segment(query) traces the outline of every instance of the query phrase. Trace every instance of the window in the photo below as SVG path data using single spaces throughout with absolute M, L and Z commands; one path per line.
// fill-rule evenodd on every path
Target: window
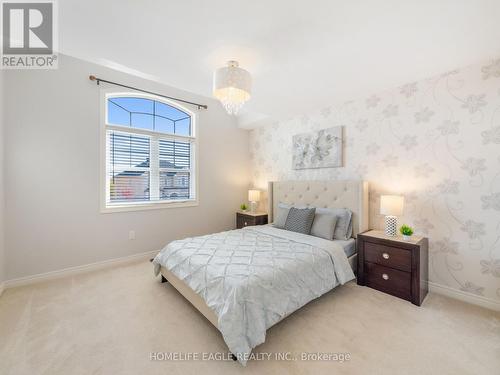
M 160 98 L 132 93 L 118 94 L 104 94 L 105 109 L 103 130 L 105 163 L 103 211 L 117 211 L 189 205 L 196 204 L 196 191 L 195 160 L 196 140 L 194 132 L 195 116 L 188 110 Z

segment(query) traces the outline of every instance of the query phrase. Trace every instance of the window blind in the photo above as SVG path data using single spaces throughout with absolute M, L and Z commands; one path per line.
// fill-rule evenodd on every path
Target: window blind
M 110 193 L 109 200 L 114 202 L 127 201 L 140 201 L 149 200 L 150 196 L 150 140 L 148 137 L 131 134 L 121 133 L 113 131 L 108 131 L 108 174 L 110 181 Z
M 162 139 L 152 136 L 144 136 L 126 132 L 108 131 L 107 136 L 107 170 L 109 181 L 109 203 L 191 199 L 191 164 L 192 146 L 190 142 Z M 158 163 L 151 162 L 152 155 L 158 155 Z M 157 191 L 150 191 L 156 187 Z
M 170 140 L 159 140 L 159 152 L 160 168 L 188 169 L 190 168 L 190 142 L 182 142 Z
M 159 179 L 160 199 L 188 199 L 190 196 L 190 172 L 191 146 L 189 142 L 184 142 L 172 140 L 159 140 L 159 164 L 160 172 Z

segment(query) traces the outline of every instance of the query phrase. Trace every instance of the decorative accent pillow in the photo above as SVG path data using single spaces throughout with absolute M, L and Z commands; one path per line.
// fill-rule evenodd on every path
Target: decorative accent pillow
M 351 238 L 352 234 L 352 213 L 349 209 L 343 208 L 318 208 L 317 211 L 319 213 L 329 213 L 335 215 L 337 219 L 333 238 L 340 240 L 347 240 Z
M 291 206 L 288 205 L 283 203 L 279 203 L 278 205 L 277 214 L 273 224 L 273 226 L 280 229 L 284 229 L 285 225 L 290 209 Z
M 286 220 L 284 229 L 290 231 L 306 234 L 310 234 L 312 225 L 314 220 L 316 208 L 309 208 L 299 209 L 291 206 Z
M 314 236 L 323 238 L 329 240 L 333 240 L 334 234 L 335 229 L 337 221 L 337 216 L 330 212 L 323 212 L 317 209 L 315 215 L 310 234 Z

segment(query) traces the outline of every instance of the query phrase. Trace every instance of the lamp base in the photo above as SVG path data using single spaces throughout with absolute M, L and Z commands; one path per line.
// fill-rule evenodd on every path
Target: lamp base
M 385 216 L 385 234 L 388 236 L 396 236 L 397 234 L 397 218 L 396 216 L 388 215 L 389 216 Z
M 250 211 L 251 213 L 255 213 L 257 212 L 257 208 L 258 204 L 256 201 L 252 201 L 251 203 L 250 201 Z

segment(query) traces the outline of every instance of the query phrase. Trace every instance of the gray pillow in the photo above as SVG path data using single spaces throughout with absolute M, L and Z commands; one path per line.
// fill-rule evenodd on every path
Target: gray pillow
M 290 231 L 306 234 L 310 234 L 312 224 L 314 220 L 315 214 L 315 208 L 308 208 L 300 209 L 293 207 L 291 207 L 288 214 L 285 225 L 284 229 Z
M 333 240 L 334 234 L 335 229 L 337 221 L 337 216 L 330 212 L 322 212 L 317 209 L 311 229 L 310 234 L 314 236 L 323 238 L 329 240 Z
M 317 211 L 319 213 L 329 213 L 335 215 L 337 219 L 333 238 L 340 240 L 349 240 L 352 236 L 352 213 L 349 209 L 343 208 L 318 208 Z
M 279 203 L 278 205 L 277 214 L 273 224 L 273 226 L 277 228 L 284 229 L 285 225 L 290 209 L 291 206 L 288 205 L 283 203 Z

